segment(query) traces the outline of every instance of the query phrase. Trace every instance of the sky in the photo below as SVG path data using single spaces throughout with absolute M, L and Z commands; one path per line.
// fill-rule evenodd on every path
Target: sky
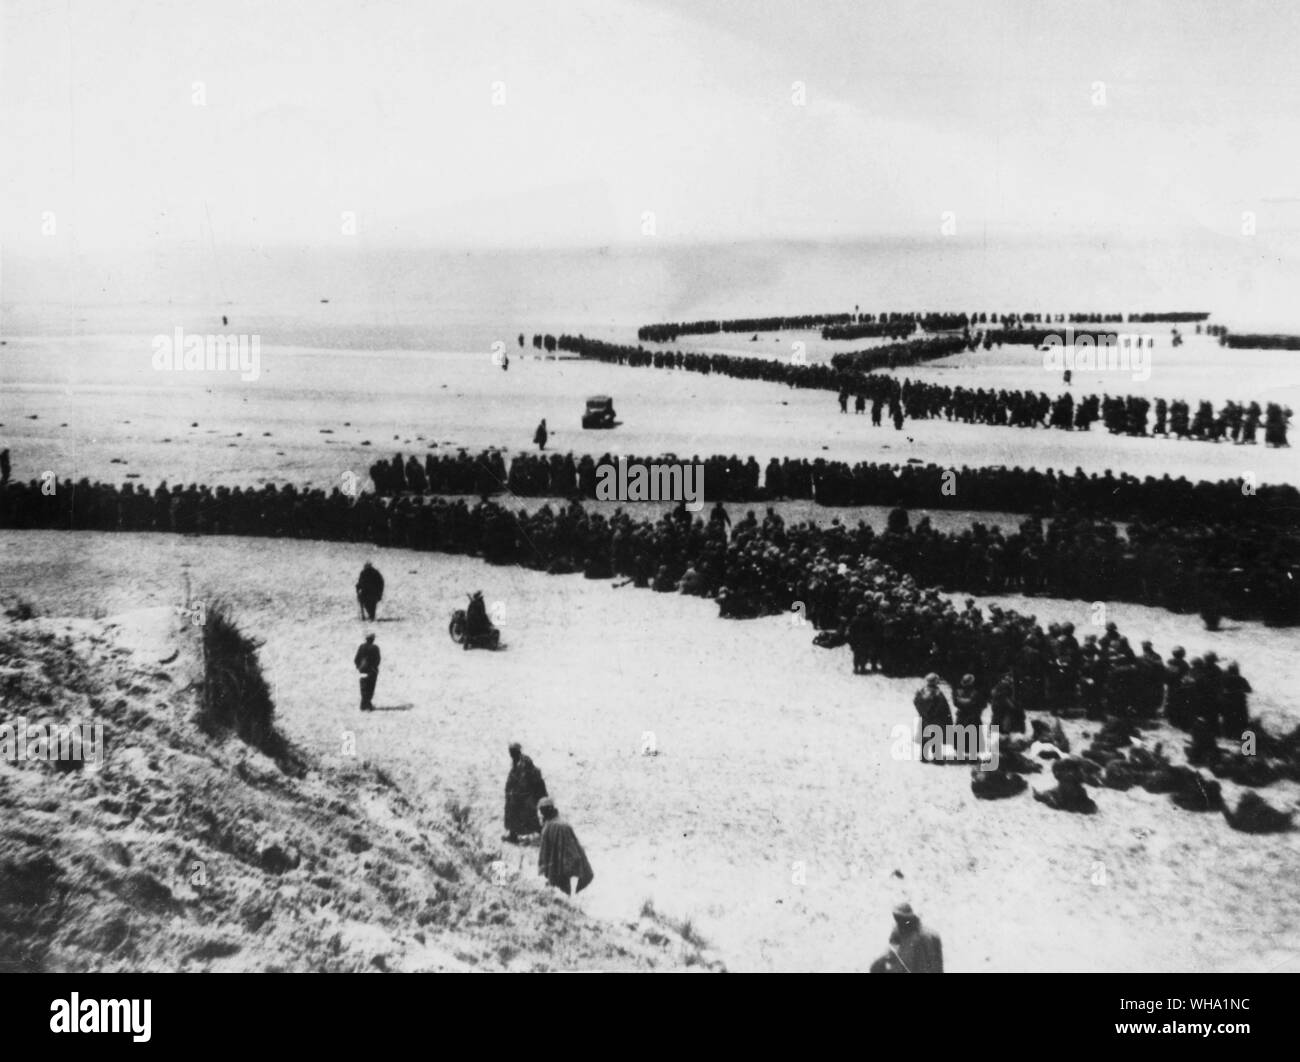
M 269 3 L 234 0 L 0 0 L 0 249 L 11 255 L 145 251 L 164 246 L 536 247 L 630 243 L 938 237 L 942 232 L 977 240 L 1202 233 L 1238 238 L 1247 211 L 1262 234 L 1300 231 L 1300 4 L 1186 0 L 933 0 L 750 0 L 572 0 L 306 0 Z

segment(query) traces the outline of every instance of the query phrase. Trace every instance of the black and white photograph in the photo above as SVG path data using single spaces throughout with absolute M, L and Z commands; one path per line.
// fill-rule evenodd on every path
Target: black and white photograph
M 148 1033 L 149 1011 L 97 1002 L 96 975 L 200 973 L 875 973 L 1205 975 L 1201 995 L 1159 987 L 1093 1008 L 1097 1031 L 1248 1037 L 1253 1012 L 1230 978 L 1300 972 L 1300 480 L 1291 439 L 1300 375 L 1300 8 L 1280 0 L 301 0 L 0 0 L 0 973 L 86 974 L 35 1018 L 52 1033 Z

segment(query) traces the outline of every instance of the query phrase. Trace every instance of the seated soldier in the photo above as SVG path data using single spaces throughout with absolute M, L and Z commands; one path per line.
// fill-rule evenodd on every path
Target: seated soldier
M 677 584 L 672 578 L 667 565 L 661 565 L 656 573 L 651 588 L 656 592 L 674 592 L 677 588 Z
M 681 580 L 680 593 L 696 596 L 704 596 L 707 592 L 707 582 L 694 566 L 688 567 Z
M 1016 795 L 1028 787 L 1027 781 L 1020 775 L 1001 770 L 984 771 L 979 768 L 971 768 L 971 790 L 975 797 L 988 800 L 1001 799 Z
M 1097 812 L 1097 806 L 1087 793 L 1077 761 L 1059 761 L 1052 771 L 1059 782 L 1055 788 L 1044 791 L 1035 791 L 1033 795 L 1034 799 L 1056 810 L 1087 814 L 1091 814 Z
M 468 647 L 471 641 L 480 641 L 486 639 L 495 629 L 488 616 L 481 591 L 476 591 L 471 597 L 466 613 L 466 640 L 464 644 Z
M 1223 814 L 1232 828 L 1243 832 L 1258 833 L 1287 832 L 1291 827 L 1292 812 L 1274 808 L 1255 793 L 1248 791 L 1243 794 L 1236 811 L 1224 806 Z

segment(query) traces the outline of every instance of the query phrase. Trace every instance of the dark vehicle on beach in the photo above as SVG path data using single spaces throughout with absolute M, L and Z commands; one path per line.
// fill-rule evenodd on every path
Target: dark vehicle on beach
M 582 418 L 582 429 L 605 429 L 612 428 L 616 425 L 614 405 L 611 398 L 607 396 L 592 396 L 587 399 L 586 408 Z

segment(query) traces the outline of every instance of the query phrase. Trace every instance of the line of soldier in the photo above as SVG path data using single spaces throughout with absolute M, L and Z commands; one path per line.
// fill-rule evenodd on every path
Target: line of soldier
M 878 314 L 859 313 L 856 305 L 854 313 L 815 314 L 736 319 L 713 319 L 690 322 L 658 322 L 641 326 L 638 330 L 638 340 L 654 342 L 674 342 L 682 335 L 705 335 L 730 332 L 756 332 L 850 326 L 855 323 L 884 324 L 889 323 L 919 325 L 930 331 L 963 328 L 982 324 L 1022 329 L 1025 324 L 1079 323 L 1090 324 L 1123 323 L 1196 323 L 1196 333 L 1201 334 L 1203 322 L 1211 315 L 1207 312 L 1128 313 L 1114 312 L 1027 313 L 908 311 L 885 311 Z
M 741 379 L 784 383 L 791 387 L 831 390 L 841 396 L 841 411 L 847 411 L 847 396 L 860 394 L 873 403 L 873 421 L 879 425 L 876 402 L 892 408 L 899 404 L 908 419 L 945 419 L 992 426 L 1053 427 L 1068 430 L 1087 430 L 1104 415 L 1100 396 L 1089 395 L 1077 402 L 1067 393 L 1054 400 L 1041 393 L 942 385 L 821 364 L 699 352 L 657 351 L 566 335 L 559 338 L 560 349 L 609 363 L 721 374 Z M 1231 435 L 1234 421 L 1240 416 L 1241 442 L 1253 443 L 1260 403 L 1228 403 L 1216 419 L 1208 402 L 1202 402 L 1196 418 L 1183 431 L 1187 402 L 1160 399 L 1156 401 L 1157 424 L 1154 434 L 1216 441 L 1223 437 L 1219 424 Z M 1150 400 L 1139 396 L 1105 396 L 1111 411 L 1105 426 L 1114 433 L 1147 436 Z M 1275 447 L 1286 447 L 1291 409 L 1278 403 L 1268 403 L 1265 415 L 1265 443 Z M 1174 413 L 1170 431 L 1165 430 L 1160 419 L 1161 406 Z M 949 356 L 952 352 L 935 349 L 931 357 Z M 910 358 L 894 358 L 900 364 L 907 364 Z
M 1012 592 L 1075 599 L 1125 601 L 1201 614 L 1210 630 L 1225 616 L 1284 626 L 1300 622 L 1300 535 L 1257 524 L 1207 524 L 1202 518 L 1181 524 L 1172 505 L 1167 519 L 1129 524 L 1126 536 L 1112 523 L 1062 512 L 1047 525 L 1033 517 L 1011 532 L 977 522 L 962 531 L 940 533 L 926 516 L 913 525 L 905 509 L 894 510 L 880 534 L 860 520 L 851 530 L 833 522 L 856 554 L 875 556 L 926 584 L 979 595 Z M 537 510 L 535 527 L 525 532 L 522 519 L 501 508 L 404 496 L 393 499 L 267 485 L 257 491 L 160 485 L 153 493 L 129 483 L 122 487 L 81 481 L 47 494 L 38 482 L 13 482 L 0 491 L 0 527 L 259 535 L 314 538 L 480 553 L 495 563 L 520 563 L 546 570 L 618 574 L 660 588 L 678 589 L 688 566 L 683 557 L 639 547 L 629 556 L 605 556 L 579 539 L 577 527 L 598 537 L 610 535 L 610 523 L 599 514 L 574 521 L 567 506 Z M 905 469 L 900 477 L 881 465 L 862 484 L 924 483 L 927 473 Z M 716 565 L 695 572 L 690 584 L 715 594 L 723 582 Z M 654 539 L 647 530 L 629 530 L 625 513 L 612 549 L 626 552 L 628 541 Z M 732 521 L 719 503 L 709 523 Z M 737 524 L 738 530 L 758 525 L 752 511 Z M 1201 484 L 1192 495 L 1208 499 L 1212 485 Z M 544 462 L 518 459 L 511 466 L 544 467 Z M 1166 498 L 1180 493 L 1166 485 L 1156 492 Z M 1089 487 L 1119 480 L 1094 476 Z M 824 494 L 836 493 L 825 479 L 817 489 Z M 781 518 L 771 509 L 763 524 Z
M 734 454 L 689 459 L 704 468 L 704 497 L 711 501 L 812 500 L 827 506 L 851 507 L 867 505 L 1043 514 L 1079 511 L 1119 520 L 1169 518 L 1200 524 L 1212 512 L 1216 523 L 1273 523 L 1286 529 L 1295 523 L 1291 515 L 1300 505 L 1300 491 L 1288 484 L 1248 484 L 1242 479 L 1192 483 L 1186 477 L 1115 475 L 1112 470 L 1088 474 L 1078 467 L 1071 475 L 1050 469 L 924 465 L 834 461 L 821 458 L 771 458 L 763 468 L 752 454 L 743 460 Z M 520 497 L 595 498 L 599 469 L 618 460 L 609 451 L 599 456 L 522 452 L 508 458 L 503 450 L 485 450 L 475 456 L 464 450 L 425 457 L 398 455 L 371 464 L 369 474 L 378 494 L 490 495 L 507 492 Z M 629 462 L 655 463 L 667 457 L 624 455 Z

